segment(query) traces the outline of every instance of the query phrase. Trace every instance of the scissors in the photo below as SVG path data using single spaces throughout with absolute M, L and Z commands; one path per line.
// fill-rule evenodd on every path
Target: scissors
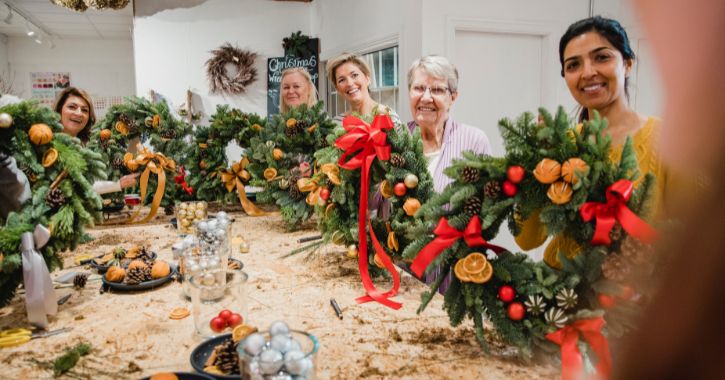
M 10 347 L 23 344 L 33 339 L 39 338 L 43 338 L 63 333 L 72 330 L 72 326 L 51 331 L 34 333 L 30 330 L 22 328 L 9 329 L 0 332 L 0 348 L 5 347 Z

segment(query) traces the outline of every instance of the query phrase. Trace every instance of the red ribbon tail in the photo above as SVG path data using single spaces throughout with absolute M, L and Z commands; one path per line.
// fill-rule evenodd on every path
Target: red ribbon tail
M 375 250 L 386 269 L 391 274 L 394 283 L 392 288 L 387 292 L 382 294 L 373 287 L 375 295 L 369 295 L 358 297 L 356 300 L 357 303 L 362 303 L 369 302 L 374 300 L 394 309 L 399 309 L 403 304 L 391 300 L 388 298 L 395 296 L 399 290 L 400 282 L 400 277 L 392 261 L 386 253 L 377 238 L 370 223 L 370 234 Z
M 654 243 L 657 237 L 657 231 L 653 228 L 623 204 L 617 211 L 617 219 L 627 233 L 645 243 Z

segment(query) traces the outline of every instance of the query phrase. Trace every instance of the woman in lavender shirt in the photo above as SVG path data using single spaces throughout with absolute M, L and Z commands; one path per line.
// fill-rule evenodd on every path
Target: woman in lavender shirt
M 481 154 L 491 154 L 490 142 L 484 132 L 476 128 L 456 122 L 450 116 L 450 110 L 458 96 L 458 72 L 454 65 L 446 58 L 441 56 L 429 55 L 416 60 L 409 69 L 408 78 L 410 105 L 413 120 L 408 125 L 411 132 L 420 127 L 424 153 L 428 160 L 428 169 L 432 176 L 434 185 L 434 191 L 440 193 L 454 180 L 442 173 L 444 169 L 452 164 L 452 160 L 461 157 L 463 151 L 471 151 Z M 434 268 L 427 273 L 425 280 L 427 284 L 441 275 L 441 268 Z M 444 293 L 450 282 L 450 272 L 439 288 L 439 292 Z

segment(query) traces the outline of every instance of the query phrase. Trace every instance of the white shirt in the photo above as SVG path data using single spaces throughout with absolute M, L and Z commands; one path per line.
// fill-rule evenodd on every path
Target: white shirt
M 441 149 L 440 149 L 433 152 L 425 153 L 425 155 L 428 161 L 428 165 L 427 167 L 430 174 L 435 173 L 435 171 L 437 167 L 440 160 L 441 154 Z

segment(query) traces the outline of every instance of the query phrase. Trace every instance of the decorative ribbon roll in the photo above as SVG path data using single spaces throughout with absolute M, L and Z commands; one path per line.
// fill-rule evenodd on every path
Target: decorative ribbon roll
M 633 182 L 626 180 L 619 180 L 607 188 L 606 195 L 606 203 L 592 202 L 586 202 L 580 208 L 580 214 L 585 223 L 595 219 L 596 223 L 595 231 L 592 240 L 592 244 L 597 245 L 608 245 L 612 243 L 609 234 L 614 225 L 619 222 L 627 233 L 645 243 L 653 243 L 657 236 L 656 231 L 627 207 L 627 203 L 631 196 L 633 189 Z
M 492 250 L 498 254 L 507 250 L 502 247 L 490 244 L 481 236 L 481 222 L 477 215 L 472 217 L 465 229 L 462 231 L 457 230 L 450 226 L 445 218 L 441 218 L 433 232 L 437 237 L 421 250 L 413 261 L 410 267 L 413 272 L 420 278 L 432 261 L 446 249 L 452 246 L 458 240 L 463 238 L 467 245 L 471 247 L 482 246 Z
M 248 164 L 249 166 L 249 160 L 244 156 L 241 161 L 233 163 L 230 169 L 227 169 L 220 172 L 220 178 L 229 193 L 236 187 L 239 199 L 242 206 L 246 213 L 251 216 L 263 216 L 268 214 L 260 209 L 247 198 L 243 181 L 248 181 L 251 177 L 250 173 L 245 169 Z
M 185 179 L 185 177 L 186 173 L 183 165 L 180 165 L 179 170 L 179 176 L 178 174 L 175 178 L 174 176 L 175 183 L 181 185 L 182 189 L 190 195 L 192 195 L 193 191 L 193 187 L 190 186 Z
M 26 232 L 21 235 L 21 248 L 24 286 L 26 290 L 26 308 L 29 322 L 34 325 L 44 329 L 48 327 L 47 314 L 55 315 L 57 311 L 57 300 L 56 296 L 46 263 L 43 257 L 37 250 L 42 248 L 50 240 L 50 232 L 43 226 L 37 225 L 34 232 Z
M 166 184 L 166 177 L 165 170 L 175 171 L 176 167 L 175 162 L 171 159 L 167 158 L 161 153 L 153 153 L 147 148 L 141 148 L 139 153 L 134 160 L 129 158 L 128 153 L 125 157 L 127 167 L 132 168 L 138 168 L 145 165 L 145 169 L 140 177 L 140 196 L 143 201 L 146 197 L 148 183 L 150 174 L 153 173 L 157 175 L 158 181 L 155 193 L 152 202 L 151 209 L 148 215 L 137 223 L 144 223 L 149 221 L 155 216 L 158 209 L 163 198 Z M 141 210 L 139 209 L 126 223 L 133 223 L 139 215 Z
M 392 129 L 394 124 L 388 115 L 377 115 L 370 126 L 362 120 L 351 116 L 343 118 L 343 126 L 347 133 L 336 140 L 335 145 L 345 151 L 338 161 L 340 167 L 349 170 L 361 169 L 360 195 L 358 216 L 359 248 L 358 263 L 363 285 L 367 295 L 355 299 L 359 303 L 369 302 L 373 300 L 394 309 L 399 309 L 403 304 L 388 299 L 396 294 L 399 288 L 399 275 L 391 260 L 377 240 L 370 225 L 370 229 L 373 245 L 378 256 L 394 280 L 393 288 L 387 292 L 382 293 L 376 289 L 370 277 L 368 267 L 367 238 L 366 233 L 370 167 L 376 157 L 383 162 L 390 158 L 391 148 L 387 141 L 386 130 Z
M 583 364 L 582 356 L 577 346 L 580 335 L 585 340 L 595 353 L 599 360 L 596 366 L 597 372 L 605 379 L 609 378 L 611 371 L 611 358 L 607 339 L 602 335 L 601 330 L 605 323 L 603 317 L 592 319 L 578 320 L 552 333 L 546 335 L 547 339 L 557 344 L 561 347 L 562 365 L 562 380 L 572 380 L 582 378 Z

